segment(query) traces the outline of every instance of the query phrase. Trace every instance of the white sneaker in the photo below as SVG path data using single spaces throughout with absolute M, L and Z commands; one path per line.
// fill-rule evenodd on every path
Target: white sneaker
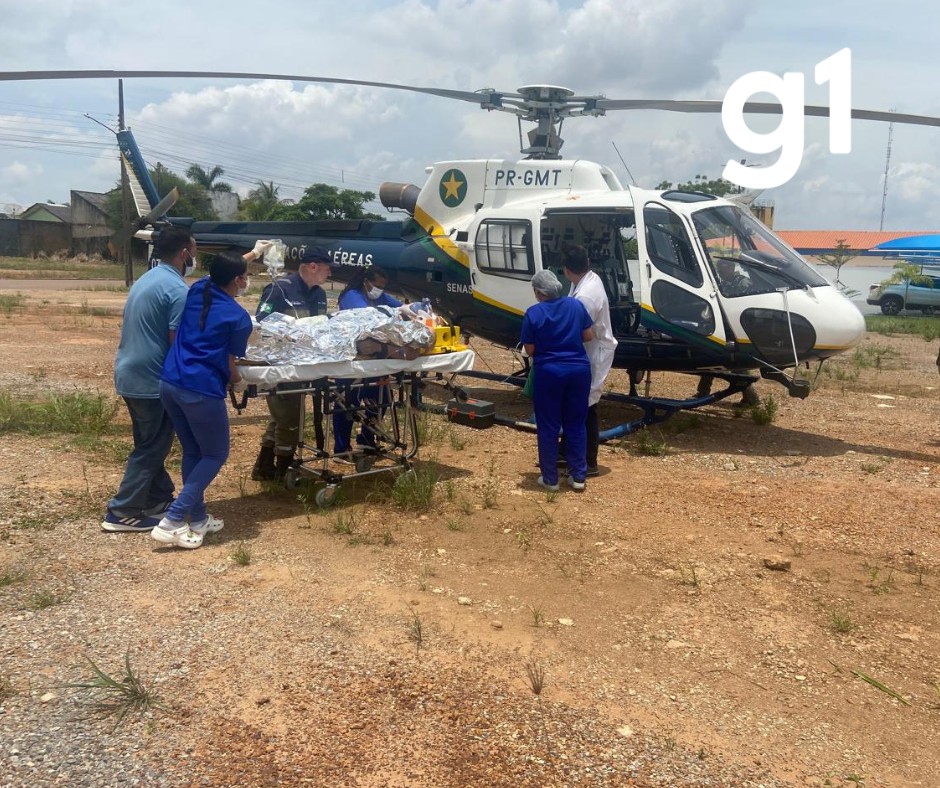
M 194 522 L 189 525 L 192 532 L 203 536 L 207 533 L 215 533 L 221 530 L 224 526 L 224 521 L 207 513 L 207 517 L 198 522 Z
M 539 476 L 537 480 L 538 485 L 543 488 L 550 492 L 556 492 L 560 489 L 558 483 L 552 484 L 547 483 L 542 476 Z
M 160 524 L 151 531 L 152 538 L 160 543 L 169 544 L 188 549 L 194 549 L 201 546 L 203 539 L 203 534 L 192 531 L 188 525 L 175 522 L 165 518 L 160 521 Z
M 568 480 L 569 486 L 575 491 L 584 491 L 586 487 L 585 481 L 578 481 L 573 477 L 569 475 Z

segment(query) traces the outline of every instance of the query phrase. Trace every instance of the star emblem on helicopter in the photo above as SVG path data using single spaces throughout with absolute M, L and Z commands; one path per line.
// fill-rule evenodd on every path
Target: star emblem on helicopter
M 455 207 L 460 205 L 466 196 L 467 188 L 467 180 L 465 175 L 458 169 L 449 169 L 442 177 L 440 184 L 440 198 L 446 207 Z

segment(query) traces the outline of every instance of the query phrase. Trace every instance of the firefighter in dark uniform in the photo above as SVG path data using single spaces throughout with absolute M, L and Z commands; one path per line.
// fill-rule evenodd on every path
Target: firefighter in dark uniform
M 264 289 L 255 315 L 259 321 L 275 312 L 297 318 L 327 314 L 327 296 L 321 285 L 328 281 L 332 259 L 327 251 L 320 247 L 309 247 L 301 253 L 296 270 L 278 278 Z M 259 453 L 252 472 L 252 479 L 257 481 L 270 480 L 281 481 L 292 462 L 299 441 L 303 399 L 303 394 L 268 395 L 267 402 L 271 418 L 262 439 Z M 289 260 L 285 267 L 292 267 Z

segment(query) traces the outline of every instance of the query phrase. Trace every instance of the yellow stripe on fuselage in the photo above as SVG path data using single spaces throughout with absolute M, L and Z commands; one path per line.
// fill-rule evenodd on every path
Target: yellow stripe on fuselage
M 497 301 L 482 294 L 474 288 L 473 293 L 473 297 L 491 306 L 503 311 L 520 316 L 524 315 L 524 311 L 515 308 Z
M 446 254 L 462 266 L 469 268 L 469 259 L 466 253 L 459 249 L 439 223 L 421 208 L 415 207 L 414 218 L 429 234 L 430 239 Z

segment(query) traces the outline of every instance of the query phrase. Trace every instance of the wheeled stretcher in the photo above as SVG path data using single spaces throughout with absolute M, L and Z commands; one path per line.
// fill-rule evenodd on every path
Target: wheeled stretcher
M 303 480 L 326 483 L 315 495 L 317 506 L 328 507 L 333 503 L 340 486 L 345 481 L 373 474 L 407 472 L 418 449 L 415 411 L 421 383 L 430 376 L 451 381 L 458 374 L 472 369 L 475 356 L 471 349 L 456 352 L 422 356 L 412 360 L 380 359 L 262 366 L 249 364 L 239 366 L 248 396 L 295 395 L 304 397 L 304 405 L 300 410 L 300 440 L 295 460 L 285 477 L 287 488 L 295 488 Z M 333 417 L 336 412 L 344 413 L 353 424 L 352 449 L 334 454 Z M 309 406 L 315 438 L 312 445 L 305 440 L 305 428 Z M 355 433 L 361 429 L 374 445 L 357 445 Z

